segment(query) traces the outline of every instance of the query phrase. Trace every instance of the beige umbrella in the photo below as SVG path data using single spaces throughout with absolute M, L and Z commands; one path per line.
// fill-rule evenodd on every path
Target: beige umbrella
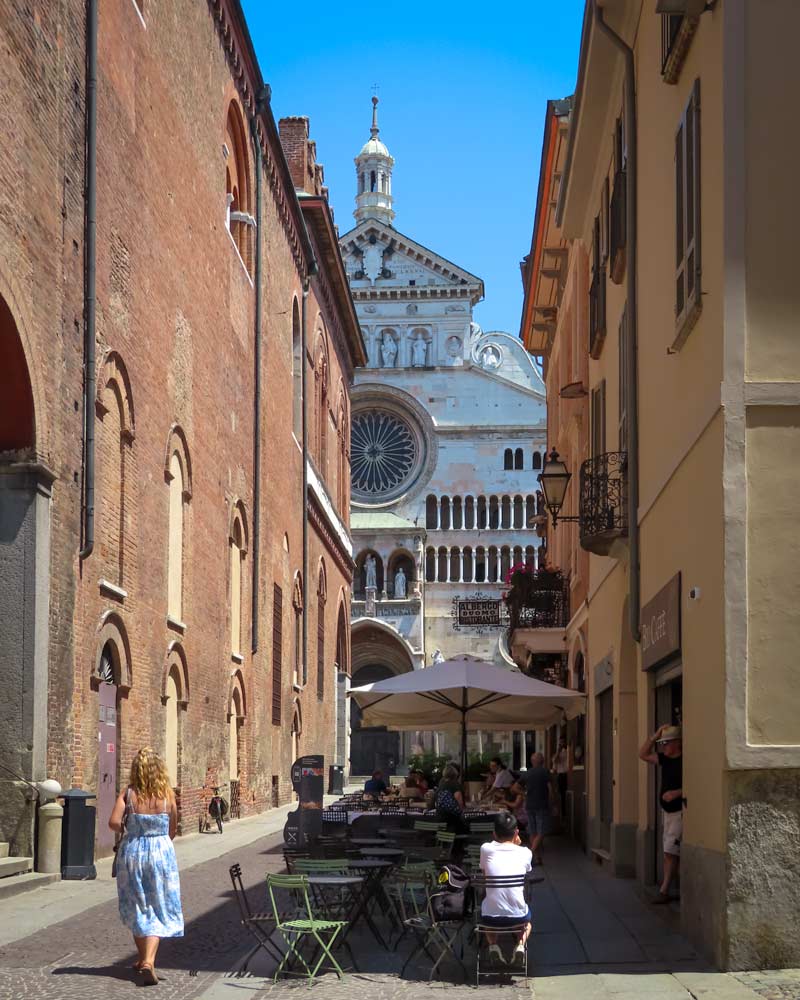
M 460 729 L 462 736 L 461 760 L 463 773 L 466 756 L 466 732 L 477 730 L 512 730 L 545 728 L 584 713 L 586 709 L 586 698 L 584 694 L 528 677 L 516 671 L 464 655 L 431 666 L 352 689 L 349 693 L 363 711 L 362 724 L 366 726 L 385 726 L 394 730 L 429 730 Z

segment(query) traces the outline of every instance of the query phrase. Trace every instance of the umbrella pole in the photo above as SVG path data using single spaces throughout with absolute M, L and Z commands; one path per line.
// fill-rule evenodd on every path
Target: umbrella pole
M 466 689 L 462 689 L 462 700 L 461 752 L 461 779 L 462 785 L 465 780 L 466 768 L 467 740 L 466 715 L 467 707 L 467 694 Z

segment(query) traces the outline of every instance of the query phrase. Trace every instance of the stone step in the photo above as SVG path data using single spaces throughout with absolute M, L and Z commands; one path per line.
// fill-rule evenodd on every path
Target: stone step
M 6 842 L 0 842 L 0 858 L 7 858 L 9 855 L 9 844 Z
M 0 900 L 6 899 L 19 894 L 43 887 L 54 882 L 59 881 L 61 877 L 59 873 L 44 873 L 28 872 L 11 877 L 0 879 Z
M 0 879 L 31 871 L 32 869 L 32 859 L 25 857 L 4 857 L 0 859 Z

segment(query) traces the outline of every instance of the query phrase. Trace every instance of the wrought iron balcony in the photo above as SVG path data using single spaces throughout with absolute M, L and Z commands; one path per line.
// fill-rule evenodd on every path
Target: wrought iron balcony
M 570 595 L 569 580 L 558 571 L 542 569 L 534 572 L 519 573 L 512 576 L 512 586 L 506 598 L 510 619 L 510 634 L 516 629 L 541 628 L 566 628 L 570 617 Z
M 610 452 L 590 458 L 582 464 L 580 472 L 580 510 L 579 521 L 581 546 L 587 551 L 601 555 L 609 555 L 616 541 L 628 535 L 627 492 L 627 452 Z

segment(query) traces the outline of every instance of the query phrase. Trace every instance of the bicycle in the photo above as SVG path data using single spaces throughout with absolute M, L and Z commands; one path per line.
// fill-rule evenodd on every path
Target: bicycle
M 223 834 L 223 819 L 228 813 L 229 809 L 227 801 L 220 794 L 221 785 L 217 786 L 203 786 L 205 791 L 206 787 L 211 787 L 213 794 L 207 806 L 206 815 L 200 816 L 200 833 L 208 832 L 211 826 L 212 818 L 216 823 L 219 833 Z

